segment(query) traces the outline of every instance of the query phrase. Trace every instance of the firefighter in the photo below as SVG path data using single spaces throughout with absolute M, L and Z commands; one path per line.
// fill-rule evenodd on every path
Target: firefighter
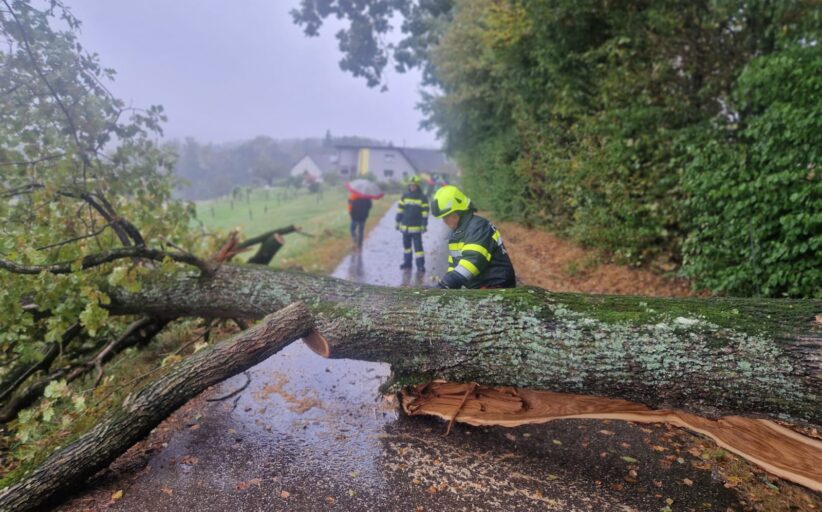
M 475 209 L 469 198 L 453 185 L 446 185 L 436 192 L 431 205 L 432 214 L 437 218 L 442 218 L 446 225 L 453 230 L 449 242 L 448 272 L 442 277 L 438 284 L 440 288 L 454 289 L 463 287 L 470 288 L 512 288 L 517 284 L 513 266 L 504 246 L 500 233 L 496 227 L 487 220 L 475 214 Z
M 422 241 L 422 235 L 427 229 L 429 210 L 428 197 L 421 191 L 419 175 L 410 177 L 408 184 L 408 191 L 404 193 L 399 203 L 396 218 L 396 229 L 402 233 L 404 253 L 404 259 L 400 268 L 404 270 L 411 269 L 413 259 L 419 272 L 425 272 L 425 260 Z

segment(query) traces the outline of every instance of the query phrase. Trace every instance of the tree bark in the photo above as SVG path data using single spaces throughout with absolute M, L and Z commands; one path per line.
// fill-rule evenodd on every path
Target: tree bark
M 208 387 L 253 366 L 309 332 L 313 323 L 310 314 L 303 304 L 294 304 L 266 317 L 259 325 L 213 347 L 202 351 L 171 367 L 167 373 L 126 398 L 121 406 L 110 413 L 98 424 L 71 444 L 55 453 L 32 473 L 19 482 L 0 491 L 0 511 L 34 510 L 44 505 L 51 499 L 106 466 L 147 434 L 172 412 Z
M 278 234 L 274 234 L 260 244 L 258 251 L 246 262 L 254 264 L 268 265 L 284 244 L 284 238 Z
M 309 346 L 324 356 L 391 363 L 398 385 L 440 379 L 626 399 L 656 408 L 681 409 L 712 418 L 733 414 L 781 419 L 809 426 L 822 426 L 822 324 L 815 318 L 822 310 L 822 300 L 700 298 L 656 298 L 555 293 L 531 287 L 502 290 L 450 290 L 385 288 L 352 283 L 336 279 L 254 266 L 224 265 L 209 279 L 189 272 L 148 278 L 136 294 L 120 289 L 109 290 L 112 313 L 162 316 L 260 317 L 293 301 L 304 300 L 315 318 L 317 334 L 308 340 Z

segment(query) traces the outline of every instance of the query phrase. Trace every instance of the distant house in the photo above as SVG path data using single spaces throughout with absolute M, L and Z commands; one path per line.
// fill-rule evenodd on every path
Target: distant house
M 322 175 L 329 173 L 337 172 L 337 168 L 336 164 L 338 156 L 336 153 L 323 153 L 318 152 L 307 154 L 297 162 L 290 172 L 290 176 L 304 176 L 307 174 L 317 179 L 322 179 Z
M 341 145 L 335 147 L 336 153 L 306 154 L 290 171 L 291 176 L 303 176 L 306 172 L 317 177 L 330 172 L 338 173 L 343 179 L 353 179 L 359 176 L 371 174 L 380 182 L 403 181 L 413 175 L 426 174 L 444 174 L 452 177 L 457 174 L 457 167 L 442 151 L 426 149 L 385 146 Z

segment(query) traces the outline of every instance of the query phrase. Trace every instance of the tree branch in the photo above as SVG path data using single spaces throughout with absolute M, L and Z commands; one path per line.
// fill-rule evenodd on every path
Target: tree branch
M 75 323 L 63 333 L 60 343 L 51 343 L 43 355 L 42 359 L 25 369 L 15 369 L 10 372 L 10 376 L 0 391 L 0 401 L 6 400 L 25 380 L 36 372 L 42 370 L 48 371 L 51 364 L 54 360 L 59 355 L 61 346 L 70 341 L 81 332 L 81 327 L 79 323 Z
M 143 258 L 157 261 L 161 261 L 167 257 L 175 261 L 192 265 L 200 269 L 203 276 L 212 276 L 215 270 L 213 265 L 189 253 L 167 252 L 142 246 L 127 246 L 113 249 L 105 252 L 88 255 L 82 258 L 80 269 L 84 270 L 123 258 Z M 46 265 L 24 265 L 0 258 L 0 268 L 13 273 L 35 275 L 44 271 L 54 274 L 63 274 L 75 272 L 72 268 L 74 262 L 64 262 Z
M 39 251 L 59 247 L 81 240 L 98 236 L 100 234 L 107 228 L 111 226 L 111 224 L 107 223 L 98 230 L 92 233 L 75 237 L 59 242 L 35 248 Z
M 48 79 L 40 66 L 29 42 L 28 36 L 25 28 L 7 0 L 2 0 L 19 29 L 20 29 L 23 45 L 27 54 L 28 55 L 37 74 L 44 83 L 61 110 L 66 117 L 73 138 L 77 147 L 79 153 L 85 165 L 90 167 L 91 163 L 87 155 L 79 138 L 78 132 L 73 118 L 61 98 Z
M 0 424 L 10 421 L 16 417 L 20 410 L 27 407 L 40 397 L 50 382 L 62 378 L 71 382 L 84 375 L 93 368 L 97 369 L 98 373 L 94 384 L 95 388 L 103 374 L 103 364 L 124 349 L 139 343 L 144 343 L 150 340 L 174 319 L 159 319 L 146 317 L 138 320 L 129 325 L 121 335 L 102 349 L 91 359 L 74 367 L 70 366 L 58 369 L 42 379 L 30 385 L 22 392 L 9 399 L 0 410 Z

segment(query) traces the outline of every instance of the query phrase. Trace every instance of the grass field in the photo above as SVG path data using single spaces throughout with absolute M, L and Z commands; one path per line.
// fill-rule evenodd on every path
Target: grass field
M 276 255 L 270 265 L 281 268 L 299 267 L 308 272 L 319 273 L 330 273 L 351 248 L 347 207 L 347 192 L 341 186 L 331 189 L 325 188 L 320 196 L 316 194 L 308 194 L 306 190 L 258 189 L 233 201 L 228 197 L 197 202 L 197 216 L 206 228 L 226 231 L 240 227 L 244 239 L 278 228 L 294 224 L 300 226 L 309 237 L 298 233 L 286 235 L 286 244 Z M 374 201 L 367 228 L 371 228 L 397 198 L 393 196 Z M 242 261 L 254 254 L 255 248 L 239 256 L 237 260 Z

